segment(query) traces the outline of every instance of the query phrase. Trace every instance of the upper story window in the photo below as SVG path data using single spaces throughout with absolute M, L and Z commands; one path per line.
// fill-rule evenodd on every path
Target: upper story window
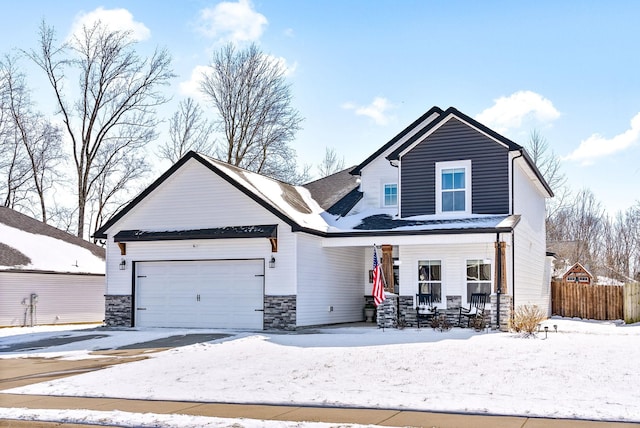
M 383 202 L 384 206 L 397 206 L 398 202 L 398 191 L 397 184 L 392 183 L 390 184 L 384 184 L 384 191 Z
M 471 160 L 462 161 L 442 162 L 436 163 L 436 209 L 437 213 L 471 213 Z

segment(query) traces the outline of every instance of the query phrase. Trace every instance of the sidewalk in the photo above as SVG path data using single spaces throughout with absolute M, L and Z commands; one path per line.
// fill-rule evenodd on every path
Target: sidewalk
M 405 427 L 470 428 L 633 428 L 638 428 L 640 424 L 611 422 L 605 422 L 501 416 L 473 415 L 374 409 L 312 407 L 207 403 L 174 401 L 130 400 L 125 399 L 41 396 L 0 393 L 0 407 L 20 407 L 36 409 L 81 409 L 105 411 L 115 410 L 138 413 L 179 414 L 226 418 L 245 418 L 261 420 L 304 422 L 317 422 Z M 58 427 L 84 427 L 88 425 L 80 425 L 56 423 L 26 422 L 0 419 L 0 427 L 32 428 L 37 427 L 47 428 Z

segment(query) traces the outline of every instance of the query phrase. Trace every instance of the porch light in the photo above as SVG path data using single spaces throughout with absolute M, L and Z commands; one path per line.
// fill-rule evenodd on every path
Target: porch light
M 119 265 L 119 269 L 121 270 L 125 270 L 126 268 L 126 260 L 124 259 L 122 259 Z
M 276 261 L 274 256 L 272 254 L 272 256 L 269 262 L 269 268 L 275 268 L 275 263 Z

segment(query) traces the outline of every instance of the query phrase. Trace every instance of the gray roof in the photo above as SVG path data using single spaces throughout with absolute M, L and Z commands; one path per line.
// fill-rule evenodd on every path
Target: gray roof
M 361 198 L 362 194 L 357 190 L 359 186 L 358 177 L 351 174 L 356 166 L 351 167 L 314 181 L 308 183 L 303 186 L 310 192 L 313 198 L 323 209 L 332 214 L 343 215 L 347 213 Z

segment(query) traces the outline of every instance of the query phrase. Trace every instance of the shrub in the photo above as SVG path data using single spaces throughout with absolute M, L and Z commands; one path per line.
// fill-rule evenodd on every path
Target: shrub
M 537 305 L 523 305 L 516 308 L 513 319 L 511 322 L 511 329 L 518 333 L 522 333 L 526 336 L 534 335 L 540 323 L 547 318 L 547 317 Z

